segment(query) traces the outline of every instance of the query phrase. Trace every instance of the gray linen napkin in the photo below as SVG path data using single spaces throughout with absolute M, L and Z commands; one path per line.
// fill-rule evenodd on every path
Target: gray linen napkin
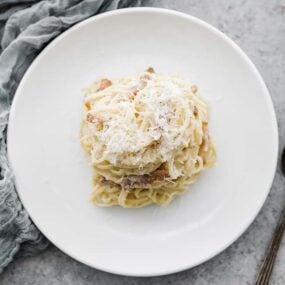
M 0 5 L 0 38 L 1 42 L 0 53 L 0 272 L 10 263 L 16 254 L 30 255 L 47 248 L 48 242 L 33 224 L 27 214 L 16 194 L 12 172 L 7 159 L 6 140 L 6 134 L 10 105 L 19 82 L 32 61 L 47 44 L 62 32 L 74 24 L 93 15 L 114 9 L 141 5 L 143 1 L 133 0 L 48 0 L 43 1 L 29 0 L 1 0 Z

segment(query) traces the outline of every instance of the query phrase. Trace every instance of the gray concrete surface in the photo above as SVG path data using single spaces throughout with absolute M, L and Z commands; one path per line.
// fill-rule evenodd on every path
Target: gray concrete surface
M 260 265 L 282 207 L 285 203 L 285 180 L 281 175 L 279 167 L 269 196 L 260 214 L 242 237 L 223 253 L 211 260 L 195 268 L 179 273 L 166 276 L 150 278 L 135 278 L 113 275 L 93 269 L 81 264 L 67 256 L 53 246 L 41 254 L 34 257 L 16 259 L 0 276 L 0 285 L 18 285 L 34 284 L 63 285 L 67 284 L 76 285 L 107 284 L 113 285 L 167 284 L 184 285 L 188 284 L 203 285 L 226 285 L 253 284 L 257 269 Z M 253 0 L 249 1 L 243 0 L 167 0 L 165 1 L 149 1 L 147 6 L 165 7 L 184 12 L 199 17 L 223 31 L 240 45 L 253 61 L 262 74 L 271 94 L 277 114 L 280 134 L 280 149 L 285 145 L 285 0 Z M 273 272 L 271 284 L 285 284 L 285 237 Z

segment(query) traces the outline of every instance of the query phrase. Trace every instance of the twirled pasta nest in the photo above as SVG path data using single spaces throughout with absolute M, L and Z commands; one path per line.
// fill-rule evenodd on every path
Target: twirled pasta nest
M 197 86 L 191 86 L 176 76 L 168 76 L 155 73 L 152 67 L 140 74 L 113 80 L 103 79 L 96 82 L 85 90 L 85 110 L 81 130 L 81 143 L 90 158 L 94 175 L 93 179 L 94 187 L 92 201 L 99 206 L 108 206 L 117 205 L 136 208 L 145 206 L 152 203 L 166 205 L 176 196 L 183 193 L 188 185 L 194 182 L 202 170 L 213 165 L 215 161 L 215 149 L 210 137 L 208 129 L 208 114 L 207 105 L 197 94 Z

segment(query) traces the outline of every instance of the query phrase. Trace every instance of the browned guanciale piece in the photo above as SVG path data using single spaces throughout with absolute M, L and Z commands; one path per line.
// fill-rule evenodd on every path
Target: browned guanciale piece
M 87 113 L 86 117 L 86 121 L 87 121 L 91 123 L 95 123 L 96 121 L 96 120 L 95 116 L 89 113 Z
M 165 169 L 161 167 L 156 170 L 150 173 L 151 174 L 137 175 L 133 175 L 125 176 L 122 180 L 121 185 L 124 189 L 143 188 L 148 188 L 153 182 L 158 181 L 163 181 L 167 176 L 168 178 L 168 173 L 166 169 Z
M 87 113 L 86 117 L 86 121 L 88 122 L 96 125 L 96 129 L 99 131 L 103 129 L 103 120 L 99 118 L 95 115 L 93 114 Z
M 105 177 L 101 176 L 100 175 L 99 181 L 98 179 L 99 183 L 103 184 L 101 185 L 117 186 L 119 185 L 114 182 L 110 180 L 107 180 Z
M 112 85 L 112 82 L 110 80 L 106 79 L 102 79 L 100 82 L 100 83 L 99 87 L 96 92 L 101 91 Z
M 151 67 L 149 67 L 146 71 L 150 73 L 155 73 L 154 69 Z
M 148 146 L 152 148 L 158 147 L 156 146 L 161 142 L 158 140 L 153 140 Z
M 192 93 L 195 93 L 193 94 L 197 93 L 198 89 L 197 85 L 192 85 L 191 88 Z
M 140 81 L 140 83 L 138 87 L 140 89 L 144 89 L 142 88 L 146 87 L 147 83 L 147 80 L 150 80 L 151 78 L 149 74 L 145 73 L 141 76 Z
M 198 114 L 198 108 L 195 106 L 194 105 L 193 112 L 194 116 L 197 116 Z
M 133 100 L 137 95 L 139 91 L 140 90 L 141 90 L 147 86 L 147 80 L 150 80 L 151 78 L 149 74 L 144 74 L 140 77 L 140 81 L 137 87 L 129 97 L 129 99 Z M 149 67 L 146 71 L 146 72 L 151 73 L 155 73 L 154 69 L 151 67 Z
M 129 95 L 129 99 L 132 100 L 137 96 L 138 90 L 137 89 L 135 90 Z
M 85 102 L 85 106 L 87 110 L 90 110 L 91 109 L 91 105 L 90 101 L 86 101 L 88 102 Z

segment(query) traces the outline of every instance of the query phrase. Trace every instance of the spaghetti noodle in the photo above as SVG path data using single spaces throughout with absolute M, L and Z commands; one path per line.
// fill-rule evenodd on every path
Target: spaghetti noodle
M 213 165 L 215 161 L 215 149 L 208 131 L 208 115 L 207 104 L 197 96 L 197 87 L 189 85 L 178 77 L 161 75 L 156 73 L 150 68 L 141 74 L 114 80 L 103 79 L 96 82 L 86 90 L 85 105 L 85 111 L 81 129 L 81 143 L 90 158 L 94 175 L 93 179 L 94 189 L 92 196 L 93 202 L 100 206 L 107 206 L 118 205 L 128 208 L 138 208 L 153 203 L 161 205 L 167 205 L 176 196 L 185 192 L 187 185 L 192 184 L 197 178 L 202 170 Z

